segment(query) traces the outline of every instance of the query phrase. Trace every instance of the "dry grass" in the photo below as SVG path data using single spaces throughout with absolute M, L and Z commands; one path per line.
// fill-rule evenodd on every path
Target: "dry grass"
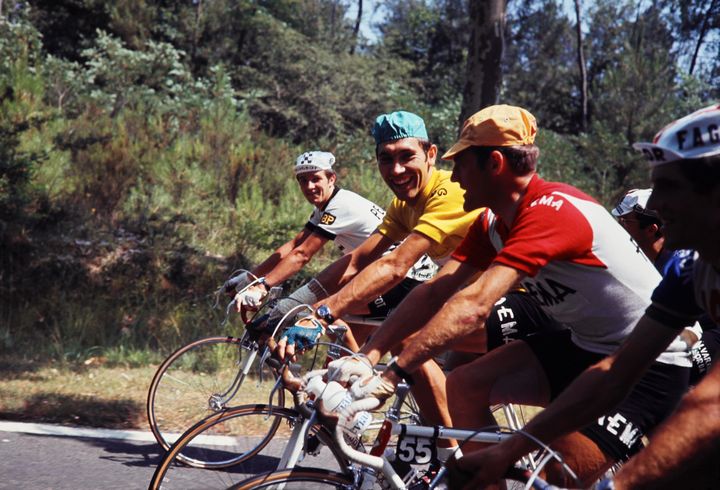
M 0 361 L 0 419 L 44 422 L 96 427 L 143 430 L 148 428 L 145 405 L 148 387 L 157 366 L 136 367 L 108 366 L 95 358 L 83 364 L 72 366 L 57 366 L 24 361 L 20 362 Z M 177 403 L 176 420 L 164 420 L 177 431 L 188 427 L 187 418 L 188 412 L 196 414 L 196 402 L 187 397 L 185 407 L 181 398 Z M 272 384 L 267 382 L 259 386 L 254 381 L 243 384 L 243 399 L 260 402 L 269 392 Z M 264 430 L 264 425 L 252 426 L 260 422 L 248 417 L 240 431 L 248 436 Z M 526 422 L 541 409 L 534 407 L 516 407 L 516 412 Z M 499 425 L 508 425 L 502 412 L 495 412 Z M 171 412 L 164 412 L 165 417 L 174 417 Z
M 50 365 L 40 365 L 30 362 L 15 362 L 1 361 L 0 369 L 0 417 L 12 420 L 35 421 L 112 428 L 147 428 L 145 417 L 145 399 L 149 383 L 155 368 L 154 366 L 139 368 L 111 367 L 90 364 L 71 367 L 57 367 Z
M 50 365 L 36 365 L 30 362 L 16 363 L 1 361 L 0 369 L 0 419 L 43 422 L 121 429 L 148 429 L 145 406 L 148 388 L 157 366 L 138 367 L 106 366 L 96 361 L 78 366 L 57 367 Z M 188 397 L 175 401 L 174 411 L 163 411 L 165 417 L 172 417 L 174 413 L 177 420 L 164 420 L 173 429 L 181 432 L 190 425 L 187 421 L 187 413 L 197 413 L 197 421 L 204 415 L 196 410 L 197 400 Z M 262 386 L 254 382 L 246 382 L 243 386 L 243 400 L 237 399 L 240 404 L 251 398 L 259 402 L 265 399 L 273 384 L 267 380 Z M 248 418 L 242 432 L 247 435 L 252 435 L 264 428 L 252 426 L 258 423 L 255 419 Z

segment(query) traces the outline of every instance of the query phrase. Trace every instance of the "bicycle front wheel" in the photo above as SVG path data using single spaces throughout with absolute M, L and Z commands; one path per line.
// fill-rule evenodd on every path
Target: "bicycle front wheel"
M 286 490 L 329 489 L 344 489 L 346 490 L 354 488 L 354 484 L 353 480 L 350 476 L 322 469 L 306 469 L 301 468 L 292 470 L 282 470 L 259 475 L 230 487 L 233 490 L 244 490 L 270 488 L 282 488 Z
M 262 366 L 263 376 L 257 374 L 257 350 L 250 350 L 242 347 L 240 338 L 219 336 L 197 340 L 179 349 L 169 356 L 158 369 L 149 388 L 147 402 L 147 411 L 150 427 L 158 443 L 167 450 L 180 434 L 200 420 L 224 409 L 229 405 L 270 404 L 281 407 L 286 404 L 283 389 L 278 390 L 271 401 L 269 395 L 276 379 L 275 373 L 267 366 Z M 220 425 L 207 434 L 228 437 L 239 435 L 256 437 L 259 444 L 267 442 L 277 429 L 280 419 L 269 417 L 250 428 L 225 424 Z M 239 463 L 248 456 L 244 453 L 205 461 L 199 456 L 178 455 L 178 460 L 192 466 L 204 468 L 219 468 Z M 242 375 L 243 366 L 252 360 L 253 366 L 246 377 Z
M 301 415 L 296 410 L 265 405 L 250 405 L 230 408 L 200 421 L 186 431 L 166 453 L 158 465 L 149 486 L 151 490 L 161 488 L 165 490 L 194 488 L 215 489 L 225 489 L 254 475 L 278 470 L 283 457 L 292 441 L 292 426 L 303 422 Z M 341 471 L 348 466 L 348 462 L 340 453 L 328 431 L 319 425 L 314 425 L 309 431 L 320 443 L 312 457 L 314 465 Z M 244 435 L 229 437 L 207 436 L 223 426 L 245 427 L 249 433 L 253 426 L 266 423 L 268 417 L 277 421 L 279 426 L 272 440 L 266 436 L 262 442 L 256 437 Z M 243 461 L 230 467 L 207 471 L 176 464 L 179 454 L 203 461 L 215 461 L 239 454 L 245 455 Z M 306 453 L 306 459 L 312 455 Z

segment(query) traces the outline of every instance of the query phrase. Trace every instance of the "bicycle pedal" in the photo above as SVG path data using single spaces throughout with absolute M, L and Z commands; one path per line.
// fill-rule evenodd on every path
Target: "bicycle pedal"
M 317 435 L 312 435 L 307 438 L 305 448 L 306 453 L 312 456 L 316 456 L 320 454 L 322 443 Z

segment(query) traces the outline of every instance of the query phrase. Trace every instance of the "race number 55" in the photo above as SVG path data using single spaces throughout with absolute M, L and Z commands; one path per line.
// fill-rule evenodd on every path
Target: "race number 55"
M 407 436 L 398 441 L 397 452 L 397 456 L 399 460 L 408 463 L 423 465 L 429 463 L 435 458 L 436 448 L 435 442 L 431 439 Z

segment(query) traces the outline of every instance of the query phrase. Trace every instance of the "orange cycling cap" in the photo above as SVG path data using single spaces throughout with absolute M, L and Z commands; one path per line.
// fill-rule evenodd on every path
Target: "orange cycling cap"
M 474 114 L 465 121 L 458 141 L 441 157 L 446 160 L 452 159 L 459 153 L 470 147 L 491 147 L 533 144 L 537 130 L 536 119 L 532 114 L 523 108 L 507 105 L 494 105 L 486 108 Z

